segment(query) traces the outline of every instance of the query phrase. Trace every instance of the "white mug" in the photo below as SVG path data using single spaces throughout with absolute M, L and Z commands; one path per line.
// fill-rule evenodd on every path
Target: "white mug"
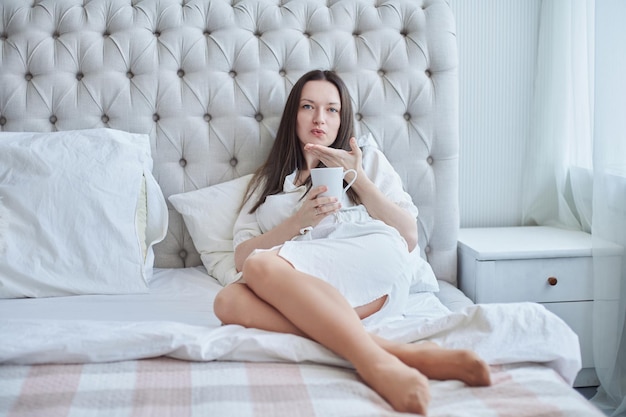
M 311 169 L 311 176 L 313 187 L 315 187 L 323 185 L 327 187 L 327 191 L 318 196 L 332 196 L 341 199 L 342 194 L 348 190 L 357 179 L 357 172 L 353 169 L 349 169 L 344 171 L 342 167 L 324 167 L 322 168 L 315 168 Z M 343 188 L 343 181 L 347 173 L 353 173 L 354 175 L 353 179 Z

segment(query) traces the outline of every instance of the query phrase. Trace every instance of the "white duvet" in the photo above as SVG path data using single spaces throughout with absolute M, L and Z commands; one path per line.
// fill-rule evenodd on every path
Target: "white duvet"
M 212 299 L 221 286 L 209 277 L 203 267 L 193 268 L 155 270 L 150 294 L 126 296 L 83 296 L 37 299 L 0 300 L 0 363 L 34 364 L 119 361 L 161 356 L 198 361 L 225 360 L 258 361 L 306 361 L 345 366 L 350 365 L 320 345 L 305 338 L 234 326 L 222 326 L 212 313 Z M 491 365 L 531 362 L 544 364 L 554 369 L 571 385 L 581 365 L 578 337 L 562 320 L 538 304 L 528 303 L 471 305 L 455 312 L 448 310 L 432 292 L 411 294 L 410 305 L 404 318 L 369 330 L 398 341 L 413 342 L 427 339 L 446 347 L 472 349 Z

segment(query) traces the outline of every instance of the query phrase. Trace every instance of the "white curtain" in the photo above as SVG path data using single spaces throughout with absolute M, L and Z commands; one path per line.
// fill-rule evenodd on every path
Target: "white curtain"
M 626 331 L 624 322 L 626 314 L 626 255 L 617 263 L 612 251 L 606 249 L 606 242 L 613 242 L 626 249 L 626 28 L 626 2 L 622 0 L 596 0 L 596 56 L 593 167 L 594 174 L 592 231 L 594 248 L 594 276 L 595 292 L 594 315 L 594 360 L 601 385 L 593 401 L 611 416 L 626 416 Z
M 541 3 L 537 55 L 531 116 L 530 138 L 527 142 L 524 165 L 523 224 L 538 224 L 590 231 L 591 214 L 591 189 L 592 145 L 594 48 L 593 43 L 593 0 L 545 0 Z
M 626 246 L 626 28 L 626 0 L 542 0 L 531 134 L 525 156 L 525 178 L 523 204 L 523 223 L 547 225 L 586 231 L 592 233 L 594 269 L 593 347 L 596 370 L 601 385 L 592 401 L 608 415 L 626 417 L 626 254 L 623 250 Z

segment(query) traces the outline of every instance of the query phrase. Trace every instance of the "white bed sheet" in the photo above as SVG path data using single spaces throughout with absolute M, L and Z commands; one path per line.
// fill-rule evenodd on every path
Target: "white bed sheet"
M 156 269 L 149 294 L 121 296 L 86 296 L 39 299 L 0 300 L 0 363 L 34 364 L 39 363 L 80 363 L 128 360 L 162 356 L 198 361 L 224 360 L 313 362 L 349 367 L 348 363 L 320 345 L 305 338 L 234 326 L 222 326 L 212 312 L 212 299 L 221 286 L 207 275 L 203 267 L 181 269 Z M 572 383 L 581 365 L 577 336 L 563 321 L 540 305 L 531 303 L 470 305 L 453 312 L 447 309 L 433 293 L 417 293 L 412 295 L 404 319 L 368 329 L 390 339 L 407 342 L 429 339 L 445 347 L 473 349 L 491 365 L 531 362 L 544 364 L 556 370 L 568 383 Z
M 203 266 L 192 268 L 155 269 L 150 284 L 150 294 L 115 295 L 93 295 L 58 297 L 31 299 L 14 299 L 0 300 L 0 318 L 9 318 L 19 320 L 44 319 L 51 320 L 79 320 L 135 322 L 154 321 L 173 321 L 200 326 L 215 327 L 221 324 L 214 315 L 212 301 L 215 294 L 221 287 L 219 283 L 208 276 Z

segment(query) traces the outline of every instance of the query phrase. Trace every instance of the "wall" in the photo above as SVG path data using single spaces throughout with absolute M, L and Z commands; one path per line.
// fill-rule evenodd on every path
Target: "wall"
M 460 211 L 461 227 L 514 226 L 521 224 L 522 179 L 524 174 L 522 167 L 524 145 L 529 132 L 533 77 L 541 0 L 449 0 L 456 18 L 460 65 L 459 69 L 460 93 Z

